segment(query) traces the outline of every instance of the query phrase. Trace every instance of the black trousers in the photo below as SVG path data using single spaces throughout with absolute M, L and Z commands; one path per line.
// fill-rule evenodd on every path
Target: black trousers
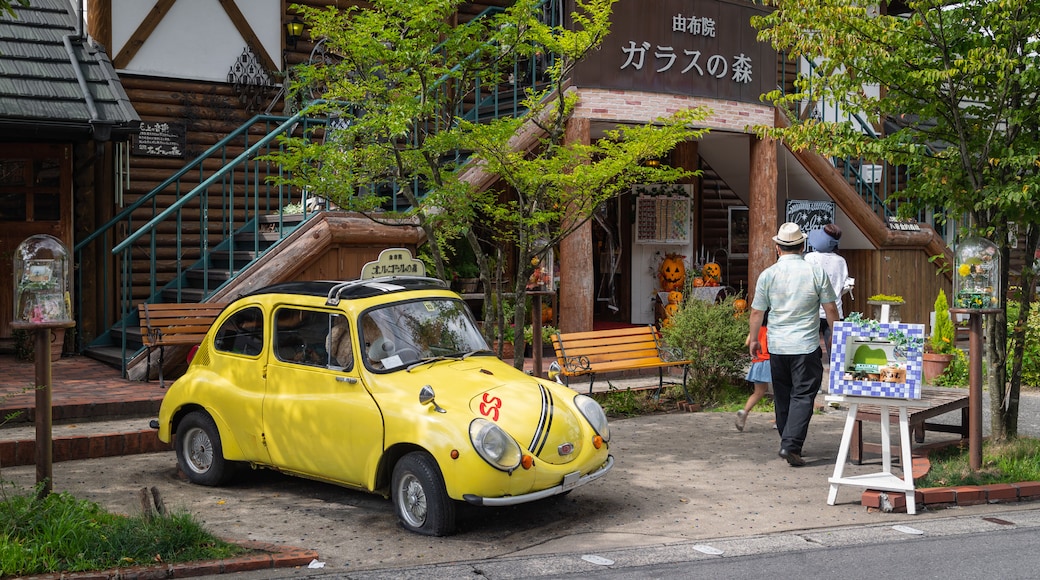
M 821 350 L 818 346 L 812 353 L 793 355 L 770 354 L 770 361 L 777 430 L 781 437 L 781 449 L 801 454 L 814 408 L 815 399 L 822 385 L 823 366 Z

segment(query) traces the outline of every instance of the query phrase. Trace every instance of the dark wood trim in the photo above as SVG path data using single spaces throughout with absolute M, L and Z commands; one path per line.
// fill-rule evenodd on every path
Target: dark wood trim
M 233 0 L 218 0 L 220 4 L 238 31 L 257 57 L 259 58 L 263 66 L 269 71 L 279 71 L 280 67 L 276 64 L 259 39 L 249 24 L 247 19 L 241 12 Z
M 159 0 L 128 40 L 119 53 L 113 60 L 113 65 L 117 70 L 126 68 L 151 34 L 172 7 L 176 0 Z

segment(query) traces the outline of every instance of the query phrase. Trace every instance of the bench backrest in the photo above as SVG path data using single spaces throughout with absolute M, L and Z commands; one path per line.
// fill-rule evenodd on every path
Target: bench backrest
M 562 366 L 567 359 L 573 359 L 577 357 L 586 357 L 593 368 L 600 362 L 607 362 L 661 360 L 660 336 L 655 326 L 644 326 L 611 330 L 568 333 L 556 333 L 553 337 L 553 346 L 558 360 Z
M 201 342 L 216 318 L 225 307 L 226 303 L 157 303 L 153 304 L 143 303 L 138 306 L 141 327 L 142 341 L 146 346 L 152 347 L 173 344 L 196 344 Z

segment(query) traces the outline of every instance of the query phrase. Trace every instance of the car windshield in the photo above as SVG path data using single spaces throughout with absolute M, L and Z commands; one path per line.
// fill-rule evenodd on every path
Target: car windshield
M 468 309 L 462 301 L 445 298 L 436 298 L 394 303 L 366 311 L 361 318 L 361 332 L 365 355 L 365 365 L 372 370 L 393 370 L 424 360 L 442 357 L 458 357 L 478 351 L 486 351 L 488 347 Z

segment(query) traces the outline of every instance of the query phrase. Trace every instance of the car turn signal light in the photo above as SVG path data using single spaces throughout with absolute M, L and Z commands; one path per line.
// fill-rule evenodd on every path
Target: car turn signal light
M 603 444 L 603 440 L 602 436 L 598 435 L 595 435 L 593 439 L 593 444 L 596 449 L 600 449 L 601 448 Z
M 533 465 L 534 460 L 532 456 L 526 454 L 522 456 L 521 465 L 525 470 L 529 470 Z

